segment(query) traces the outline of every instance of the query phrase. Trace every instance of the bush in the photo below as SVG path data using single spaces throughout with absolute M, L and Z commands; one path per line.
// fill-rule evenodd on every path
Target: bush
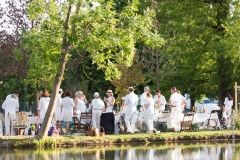
M 236 128 L 236 129 L 240 129 L 240 111 L 237 111 L 233 110 L 233 114 L 231 116 L 233 126 L 234 124 Z

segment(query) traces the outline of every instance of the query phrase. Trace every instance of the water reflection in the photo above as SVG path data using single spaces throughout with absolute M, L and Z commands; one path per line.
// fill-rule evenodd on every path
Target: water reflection
M 77 148 L 61 148 L 44 150 L 20 149 L 22 150 L 2 149 L 0 151 L 0 160 L 157 160 L 161 159 L 166 160 L 218 160 L 225 160 L 240 159 L 240 143 L 237 143 L 234 148 L 236 149 L 233 155 L 233 148 L 231 144 L 212 144 L 206 143 L 204 144 L 183 144 L 177 145 L 169 144 L 171 145 L 161 144 L 157 144 L 145 146 L 142 145 L 136 146 L 125 145 L 117 146 L 87 147 Z

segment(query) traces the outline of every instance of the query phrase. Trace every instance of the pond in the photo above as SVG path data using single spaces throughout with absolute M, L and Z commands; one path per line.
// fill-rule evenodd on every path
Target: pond
M 67 148 L 45 149 L 8 149 L 0 148 L 0 160 L 162 160 L 208 160 L 225 160 L 240 159 L 240 143 L 233 144 L 229 143 L 212 143 L 204 142 L 206 143 L 180 144 L 151 144 L 147 145 L 143 144 L 127 145 L 98 146 L 93 147 L 89 146 L 74 148 Z

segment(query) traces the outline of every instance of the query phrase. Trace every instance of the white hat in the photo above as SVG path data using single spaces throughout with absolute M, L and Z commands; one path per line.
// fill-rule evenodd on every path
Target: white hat
M 144 90 L 150 90 L 150 89 L 147 85 L 146 87 L 145 85 Z
M 97 92 L 95 92 L 94 95 L 94 97 L 99 97 L 99 93 Z
M 112 90 L 107 90 L 107 93 L 105 94 L 112 93 L 113 93 Z
M 133 88 L 132 86 L 128 88 L 128 92 L 130 90 L 134 91 L 134 86 Z
M 59 92 L 63 92 L 63 91 L 60 87 Z

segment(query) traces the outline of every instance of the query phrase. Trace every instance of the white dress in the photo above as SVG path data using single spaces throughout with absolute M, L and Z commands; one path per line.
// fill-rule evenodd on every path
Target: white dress
M 145 105 L 146 105 L 148 106 L 145 111 L 146 120 L 146 124 L 148 128 L 148 130 L 153 130 L 153 125 L 154 111 L 154 99 L 151 98 L 147 98 L 145 101 Z
M 62 106 L 63 120 L 67 122 L 68 122 L 72 121 L 73 111 L 73 106 L 75 105 L 72 98 L 68 97 L 66 97 L 62 99 L 62 104 L 63 108 Z
M 76 103 L 77 112 L 75 113 L 79 114 L 77 116 L 80 121 L 81 112 L 82 113 L 84 113 L 86 110 L 86 106 L 84 101 L 80 99 L 77 98 L 77 105 Z
M 49 105 L 50 99 L 49 97 L 41 97 L 39 104 L 39 108 L 38 108 L 40 111 L 40 117 L 42 123 L 44 118 Z
M 233 100 L 231 100 L 229 101 L 228 97 L 226 97 L 224 103 L 226 110 L 226 115 L 227 113 L 226 117 L 230 117 L 233 104 Z
M 112 105 L 108 103 L 106 103 L 107 105 L 106 112 L 113 112 L 113 105 Z M 114 98 L 115 97 L 111 96 L 105 99 L 109 100 L 108 101 L 108 102 L 112 102 Z

